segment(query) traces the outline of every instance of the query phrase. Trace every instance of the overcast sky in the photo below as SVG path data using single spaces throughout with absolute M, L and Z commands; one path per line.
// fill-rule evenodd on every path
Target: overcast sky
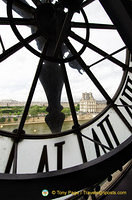
M 5 99 L 12 99 L 22 101 L 26 101 L 28 94 L 33 78 L 39 59 L 30 52 L 25 48 L 23 48 L 0 64 L 0 100 Z M 114 64 L 109 61 L 103 61 L 103 62 L 93 67 L 92 71 L 96 76 L 100 82 L 112 98 L 117 89 L 121 80 L 122 74 L 122 70 L 118 66 Z M 83 92 L 92 92 L 94 97 L 97 99 L 104 99 L 100 93 L 86 74 L 81 70 L 82 74 L 79 73 L 78 70 L 70 68 L 68 64 L 66 67 L 67 69 L 70 82 L 73 94 L 74 100 L 77 101 L 81 98 Z M 111 53 L 124 46 L 124 45 L 119 36 L 115 30 L 98 30 L 90 29 L 90 42 L 102 49 L 108 53 Z M 88 19 L 90 23 L 103 23 L 112 24 L 105 12 L 101 6 L 98 1 L 94 1 L 85 10 L 88 14 Z M 9 26 L 0 26 L 0 33 L 6 49 L 18 42 L 18 41 Z M 89 65 L 102 58 L 101 56 L 92 51 L 87 49 L 82 56 L 85 62 Z M 46 101 L 46 97 L 43 89 L 39 81 L 38 81 L 33 100 L 36 101 Z M 30 34 L 30 29 L 23 26 L 18 27 L 24 38 Z M 0 16 L 5 18 L 6 14 L 5 4 L 0 0 Z M 125 51 L 114 56 L 124 62 L 125 56 Z M 77 33 L 81 36 L 85 35 L 85 30 L 81 29 L 76 29 L 76 33 Z M 82 17 L 81 14 L 75 14 L 77 15 L 73 18 L 77 21 L 82 21 Z M 67 101 L 66 93 L 64 87 L 62 95 L 62 101 Z M 77 43 L 72 43 L 78 48 L 81 46 Z M 1 45 L 0 47 L 0 53 L 2 52 Z

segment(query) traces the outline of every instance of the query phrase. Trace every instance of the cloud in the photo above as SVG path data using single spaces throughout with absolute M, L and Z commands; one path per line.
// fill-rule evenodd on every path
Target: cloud
M 23 48 L 3 62 L 1 63 L 0 70 L 0 99 L 7 99 L 26 100 L 28 95 L 35 72 L 39 61 L 39 59 L 25 48 Z M 92 71 L 104 88 L 109 94 L 112 97 L 116 91 L 120 82 L 122 75 L 122 69 L 116 65 L 109 61 L 103 61 L 103 62 L 91 68 Z M 75 69 L 73 69 L 67 65 L 66 66 L 73 96 L 75 101 L 80 99 L 83 92 L 92 92 L 96 99 L 103 99 L 101 92 L 97 89 L 92 80 L 88 76 L 84 71 L 82 75 Z M 116 31 L 110 30 L 96 30 L 90 29 L 90 42 L 102 49 L 107 53 L 111 53 L 122 47 L 124 45 L 120 37 Z M 88 19 L 90 23 L 112 23 L 108 17 L 102 7 L 100 6 L 98 1 L 97 1 L 90 4 L 87 9 L 84 10 L 88 13 Z M 4 42 L 6 49 L 19 42 L 9 26 L 0 26 L 0 33 Z M 89 65 L 97 61 L 102 58 L 102 56 L 87 48 L 83 55 L 81 56 L 86 64 Z M 46 95 L 39 81 L 34 95 L 34 100 L 41 100 L 46 101 Z M 5 6 L 1 0 L 0 3 L 0 16 L 6 16 Z M 25 37 L 30 34 L 30 29 L 25 29 L 22 25 L 19 29 Z M 124 63 L 125 53 L 123 52 L 115 56 Z M 68 100 L 67 99 L 65 88 L 63 88 L 62 97 L 62 101 Z M 83 21 L 83 17 L 78 14 L 73 18 L 77 21 Z M 80 30 L 76 29 L 77 34 L 79 34 L 82 38 L 85 34 L 85 31 Z M 75 47 L 79 48 L 76 42 Z

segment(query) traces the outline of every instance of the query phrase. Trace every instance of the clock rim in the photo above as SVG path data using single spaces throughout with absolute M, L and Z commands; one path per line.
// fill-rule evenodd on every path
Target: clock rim
M 131 159 L 132 147 L 132 134 L 130 137 L 125 140 L 125 141 L 115 148 L 113 149 L 109 152 L 95 159 L 85 163 L 77 165 L 78 166 L 71 167 L 64 169 L 57 170 L 48 172 L 30 173 L 26 174 L 14 174 L 0 173 L 0 180 L 28 180 L 26 179 L 30 180 L 43 179 L 54 178 L 62 176 L 62 175 L 67 177 L 69 174 L 69 176 L 73 173 L 77 174 L 76 175 L 84 172 L 85 176 L 89 177 L 88 176 L 92 178 L 93 176 L 93 174 L 91 174 L 92 170 L 96 173 L 100 175 L 99 177 L 107 178 L 107 176 L 113 173 L 117 170 L 120 170 L 123 165 Z M 105 171 L 103 170 L 102 172 L 102 166 L 105 166 Z M 96 183 L 97 181 L 97 175 L 96 177 Z M 96 171 L 94 171 L 95 169 L 96 167 Z M 112 164 L 113 162 L 114 164 L 114 165 Z M 109 165 L 110 167 L 110 168 L 108 167 Z M 124 154 L 124 158 L 123 156 Z M 87 170 L 87 174 L 86 172 Z M 100 170 L 100 174 L 99 172 Z

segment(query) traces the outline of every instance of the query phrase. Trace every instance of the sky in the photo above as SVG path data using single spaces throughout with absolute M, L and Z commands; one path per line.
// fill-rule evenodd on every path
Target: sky
M 23 48 L 0 64 L 0 100 L 7 99 L 11 99 L 21 101 L 26 101 L 37 66 L 39 61 L 39 59 L 25 48 Z M 121 80 L 122 74 L 121 68 L 109 61 L 106 60 L 101 63 L 91 68 L 91 70 L 100 82 L 111 97 L 115 94 Z M 104 99 L 101 94 L 87 75 L 82 69 L 80 74 L 77 69 L 73 69 L 66 63 L 66 67 L 68 75 L 71 88 L 73 95 L 74 101 L 79 101 L 81 98 L 83 92 L 92 92 L 95 99 L 102 100 Z M 119 49 L 124 46 L 122 41 L 116 30 L 106 30 L 90 29 L 90 36 L 89 41 L 93 44 L 102 49 L 107 53 L 111 53 Z M 112 23 L 102 7 L 98 1 L 95 1 L 85 8 L 88 18 L 89 23 L 103 23 L 110 24 Z M 0 25 L 0 34 L 5 45 L 6 50 L 7 49 L 18 42 L 18 40 L 9 26 L 5 26 Z M 88 66 L 103 57 L 89 49 L 88 48 L 82 55 L 82 57 Z M 39 80 L 34 94 L 33 101 L 47 101 L 45 92 Z M 30 30 L 31 29 L 23 26 L 19 26 L 18 28 L 23 37 L 26 37 L 31 34 Z M 0 17 L 6 17 L 6 8 L 4 3 L 0 0 Z M 124 62 L 125 58 L 125 51 L 124 51 L 114 56 L 123 62 Z M 82 37 L 85 37 L 85 29 L 73 29 L 76 33 Z M 83 18 L 81 14 L 76 14 L 73 19 L 76 21 L 83 21 Z M 62 101 L 67 101 L 67 95 L 64 87 L 63 86 L 62 97 Z M 73 46 L 80 50 L 80 43 L 71 40 Z M 35 42 L 32 45 L 37 49 Z M 1 45 L 0 47 L 0 53 L 2 53 Z M 18 17 L 16 14 L 13 15 Z

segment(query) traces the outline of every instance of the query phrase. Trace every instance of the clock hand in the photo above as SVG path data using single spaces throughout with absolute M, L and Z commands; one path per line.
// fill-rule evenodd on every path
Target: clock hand
M 62 28 L 58 37 L 57 40 L 53 56 L 55 57 L 59 55 L 58 54 L 60 50 L 60 48 L 63 42 L 65 37 L 66 37 L 66 34 L 69 28 L 69 24 L 71 21 L 73 14 L 73 13 L 70 9 L 69 11 L 66 15 Z
M 78 12 L 80 9 L 81 5 L 83 1 L 84 0 L 75 0 L 77 1 L 69 0 L 59 0 L 58 2 L 62 7 L 67 8 L 68 8 L 68 11 L 65 18 L 62 28 L 61 28 L 59 36 L 58 36 L 54 52 L 54 57 L 58 56 L 59 51 L 62 44 L 64 40 L 67 35 L 67 33 L 70 27 L 69 25 L 71 22 L 71 20 L 73 16 L 74 12 Z

